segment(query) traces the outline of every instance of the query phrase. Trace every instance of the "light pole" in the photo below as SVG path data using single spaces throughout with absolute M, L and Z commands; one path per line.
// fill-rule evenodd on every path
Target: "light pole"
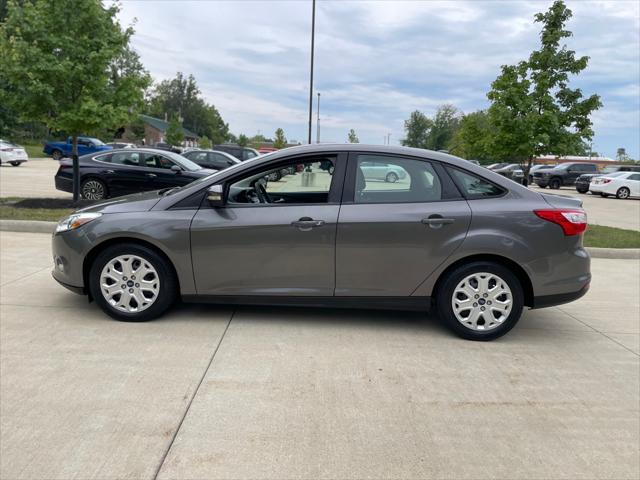
M 321 95 L 319 91 L 317 94 L 318 99 L 317 104 L 317 134 L 316 143 L 320 144 L 320 97 Z
M 314 60 L 314 49 L 315 27 L 315 11 L 316 1 L 312 0 L 312 19 L 311 42 L 311 50 L 310 73 L 309 102 L 308 129 L 308 143 L 311 144 L 312 142 L 312 111 L 313 89 Z

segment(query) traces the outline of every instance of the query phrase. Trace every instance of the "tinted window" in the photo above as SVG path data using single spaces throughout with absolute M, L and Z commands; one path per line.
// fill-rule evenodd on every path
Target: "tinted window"
M 192 151 L 185 154 L 183 154 L 183 156 L 194 162 L 199 164 L 202 163 L 207 163 L 207 152 Z
M 639 181 L 640 179 L 640 174 L 636 173 L 629 176 L 628 179 L 636 181 Z
M 114 164 L 132 166 L 140 166 L 140 159 L 142 154 L 135 152 L 117 152 L 110 155 L 110 160 L 106 160 Z M 98 158 L 104 162 L 103 157 Z
M 450 168 L 449 170 L 458 185 L 463 191 L 466 197 L 471 198 L 480 198 L 498 196 L 505 192 L 501 187 L 500 187 L 480 177 L 473 174 L 456 169 Z
M 414 159 L 376 155 L 358 155 L 356 170 L 355 203 L 404 203 L 436 201 L 442 199 L 442 189 L 440 179 L 429 162 Z
M 155 168 L 170 169 L 174 164 L 173 162 L 164 156 L 159 154 L 145 154 L 145 165 L 150 168 Z

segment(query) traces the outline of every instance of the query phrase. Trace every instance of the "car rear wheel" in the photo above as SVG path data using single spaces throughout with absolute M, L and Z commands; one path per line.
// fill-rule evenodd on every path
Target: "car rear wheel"
M 107 198 L 107 188 L 105 184 L 101 181 L 94 178 L 90 178 L 83 181 L 81 187 L 81 194 L 84 199 L 91 200 L 101 200 Z
M 628 199 L 630 195 L 630 190 L 626 187 L 622 187 L 618 189 L 616 193 L 616 197 L 619 199 Z
M 55 160 L 60 160 L 63 158 L 63 154 L 62 151 L 58 150 L 54 150 L 52 153 L 52 158 Z
M 559 179 L 555 178 L 549 182 L 549 187 L 552 189 L 559 189 L 561 186 L 561 182 Z
M 15 167 L 19 167 L 21 164 L 21 162 L 17 161 L 11 161 L 10 164 Z
M 462 338 L 483 341 L 495 339 L 505 334 L 515 326 L 521 316 L 524 300 L 523 289 L 516 275 L 503 265 L 493 262 L 479 261 L 458 267 L 446 274 L 436 293 L 436 303 L 439 316 L 449 328 Z
M 600 193 L 601 197 L 606 198 L 610 195 L 609 194 L 602 192 Z
M 97 256 L 90 269 L 89 280 L 91 295 L 98 305 L 110 316 L 121 321 L 146 321 L 157 317 L 169 309 L 173 304 L 177 295 L 177 281 L 173 269 L 163 257 L 150 248 L 134 244 L 119 244 L 107 248 Z
M 390 172 L 386 175 L 385 180 L 386 182 L 390 183 L 394 183 L 398 181 L 398 176 L 397 174 L 393 172 Z

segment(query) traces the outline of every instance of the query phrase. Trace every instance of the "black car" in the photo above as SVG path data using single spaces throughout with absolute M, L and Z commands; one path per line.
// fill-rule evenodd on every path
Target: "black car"
M 577 178 L 584 174 L 592 173 L 597 174 L 598 172 L 597 165 L 590 163 L 562 163 L 551 169 L 540 170 L 533 172 L 533 177 L 535 182 L 539 187 L 544 188 L 548 187 L 552 189 L 558 189 L 562 186 L 569 186 L 574 185 Z
M 79 158 L 80 176 L 80 193 L 84 199 L 97 200 L 145 191 L 183 186 L 195 180 L 213 174 L 214 170 L 205 169 L 185 158 L 172 152 L 138 148 L 100 152 L 83 156 Z M 67 192 L 73 192 L 73 180 L 72 161 L 63 159 L 55 176 L 56 189 Z
M 576 180 L 575 185 L 577 193 L 588 193 L 590 184 L 593 178 L 603 175 L 605 175 L 617 172 L 631 171 L 636 172 L 640 172 L 640 166 L 634 165 L 617 165 L 604 168 L 600 173 L 590 174 L 586 174 L 580 175 Z
M 170 144 L 161 142 L 158 142 L 152 147 L 151 148 L 169 151 L 174 153 L 181 154 L 183 150 L 182 148 L 174 146 Z
M 195 149 L 197 150 L 191 150 L 181 155 L 204 168 L 219 170 L 222 170 L 241 162 L 237 158 L 225 152 L 220 151 Z
M 255 157 L 260 156 L 260 153 L 256 150 L 252 148 L 244 147 L 234 144 L 221 144 L 213 147 L 213 150 L 225 152 L 229 154 L 242 161 L 248 160 Z

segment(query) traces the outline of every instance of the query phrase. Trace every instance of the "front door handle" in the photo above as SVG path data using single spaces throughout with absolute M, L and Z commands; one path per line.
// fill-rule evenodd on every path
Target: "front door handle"
M 325 225 L 325 221 L 321 220 L 314 220 L 309 217 L 303 217 L 298 220 L 291 223 L 291 225 L 303 231 L 308 231 L 313 228 L 320 227 Z
M 156 178 L 157 176 L 156 174 L 152 173 L 147 173 L 146 176 L 150 178 Z
M 104 170 L 100 173 L 107 174 L 113 174 L 116 172 L 113 170 Z
M 432 215 L 427 218 L 423 218 L 420 222 L 434 228 L 440 228 L 441 226 L 454 223 L 455 219 L 451 218 L 445 218 L 440 215 Z

